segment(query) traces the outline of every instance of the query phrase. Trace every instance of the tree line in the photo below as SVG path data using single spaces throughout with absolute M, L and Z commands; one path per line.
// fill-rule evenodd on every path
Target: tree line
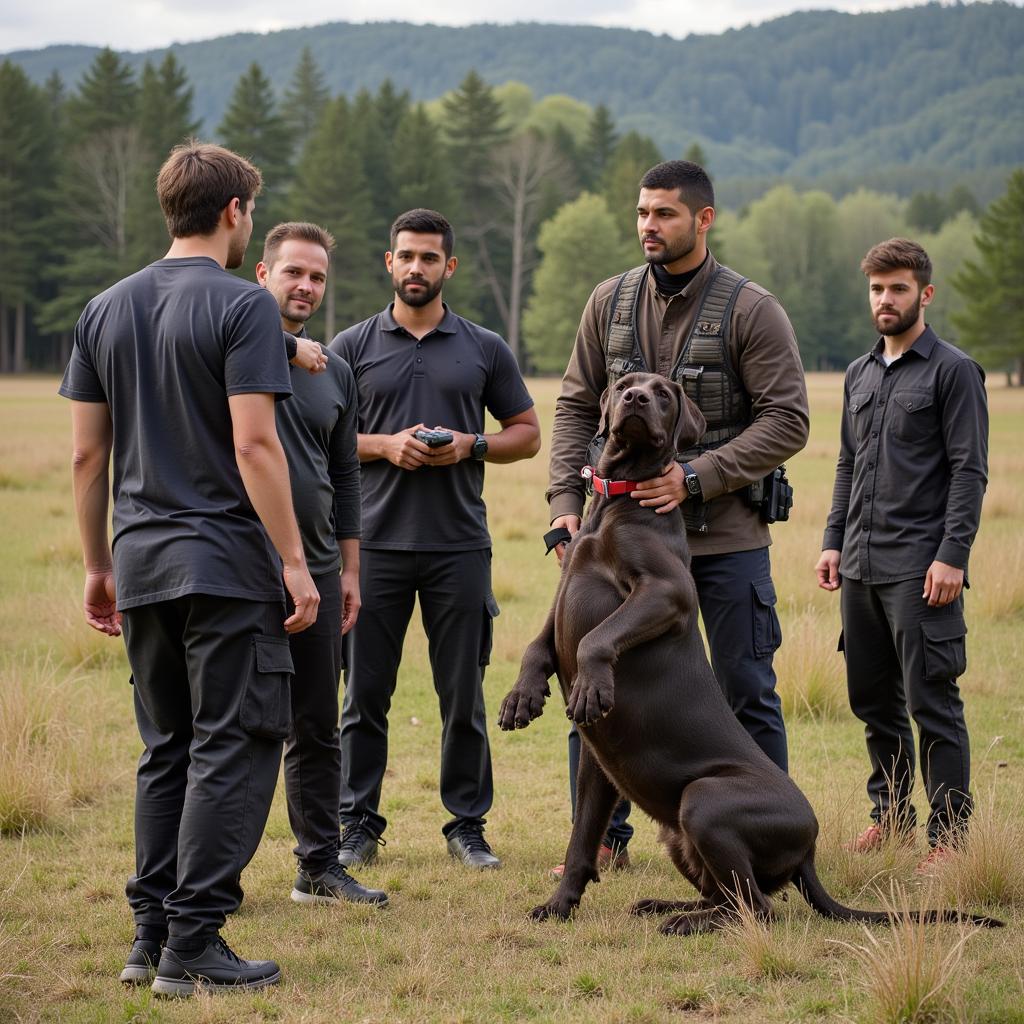
M 665 156 L 649 136 L 619 129 L 609 110 L 556 94 L 539 99 L 520 81 L 494 86 L 471 70 L 456 88 L 429 102 L 417 102 L 386 79 L 376 90 L 333 95 L 309 49 L 303 50 L 280 96 L 258 63 L 236 81 L 214 138 L 251 159 L 262 169 L 266 188 L 257 202 L 255 236 L 240 274 L 253 280 L 262 234 L 281 219 L 313 220 L 330 229 L 339 242 L 323 307 L 309 329 L 323 339 L 385 306 L 392 291 L 382 265 L 390 221 L 402 210 L 422 205 L 443 211 L 455 227 L 460 268 L 445 290 L 453 309 L 502 333 L 526 370 L 557 373 L 564 369 L 585 299 L 596 282 L 640 262 L 634 211 L 640 175 Z M 189 78 L 172 52 L 138 72 L 110 49 L 99 52 L 71 94 L 56 74 L 38 86 L 11 60 L 0 64 L 0 351 L 0 372 L 61 368 L 69 355 L 73 326 L 89 297 L 166 252 L 168 237 L 154 193 L 155 173 L 171 148 L 198 130 Z M 841 197 L 780 185 L 738 210 L 722 210 L 710 240 L 714 253 L 777 294 L 792 318 L 809 368 L 840 367 L 871 340 L 858 259 L 872 243 L 895 234 L 913 234 L 928 248 L 936 265 L 939 297 L 932 320 L 946 338 L 972 340 L 999 366 L 1019 358 L 993 344 L 993 331 L 970 332 L 972 269 L 979 276 L 995 254 L 976 242 L 978 203 L 962 186 L 944 196 L 921 192 L 906 200 L 861 189 Z M 680 155 L 707 163 L 696 142 Z

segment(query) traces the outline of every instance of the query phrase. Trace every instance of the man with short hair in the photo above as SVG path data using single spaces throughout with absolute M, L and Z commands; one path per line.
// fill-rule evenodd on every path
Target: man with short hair
M 490 582 L 491 545 L 482 495 L 485 462 L 506 463 L 534 456 L 540 445 L 539 422 L 511 351 L 501 337 L 452 313 L 442 301 L 443 284 L 455 272 L 454 235 L 448 221 L 437 212 L 416 208 L 396 218 L 384 262 L 395 286 L 394 303 L 377 315 L 340 333 L 329 346 L 352 366 L 360 396 L 358 449 L 362 467 L 363 522 L 360 581 L 363 604 L 358 627 L 351 633 L 341 731 L 343 779 L 340 815 L 344 827 L 339 858 L 349 867 L 375 858 L 387 822 L 378 809 L 387 761 L 387 719 L 408 623 L 418 595 L 442 717 L 440 793 L 451 820 L 442 827 L 450 854 L 468 866 L 486 869 L 500 866 L 482 833 L 494 793 L 482 685 L 491 649 L 493 617 L 498 613 Z M 498 432 L 483 434 L 485 408 L 502 425 Z M 442 434 L 415 436 L 429 424 Z
M 871 314 L 880 336 L 870 352 L 851 363 L 845 378 L 839 454 L 832 502 L 816 572 L 822 589 L 841 592 L 842 639 L 851 709 L 863 721 L 871 769 L 866 790 L 872 802 L 872 824 L 850 846 L 860 852 L 880 847 L 887 839 L 908 840 L 917 822 L 911 799 L 916 764 L 910 717 L 918 725 L 922 773 L 930 806 L 927 830 L 930 853 L 918 867 L 923 874 L 949 857 L 965 831 L 971 810 L 969 741 L 957 679 L 966 669 L 963 587 L 987 481 L 988 414 L 983 368 L 961 351 L 937 337 L 924 318 L 934 294 L 931 262 L 920 244 L 895 237 L 870 249 L 860 265 L 868 279 Z
M 291 372 L 292 398 L 277 405 L 278 432 L 288 460 L 293 501 L 307 561 L 320 597 L 317 621 L 310 628 L 288 638 L 295 672 L 291 689 L 292 731 L 285 745 L 284 764 L 288 815 L 297 842 L 298 874 L 290 897 L 302 904 L 350 902 L 386 905 L 386 893 L 362 887 L 338 861 L 338 812 L 341 772 L 338 738 L 338 694 L 342 664 L 342 638 L 355 624 L 359 609 L 360 472 L 356 446 L 357 392 L 351 370 L 341 358 L 334 356 L 322 373 Z M 305 324 L 322 304 L 335 238 L 316 224 L 289 221 L 275 226 L 266 236 L 262 259 L 256 268 L 257 280 L 278 302 L 283 330 L 326 354 L 322 347 L 305 339 Z
M 291 502 L 287 464 L 275 427 L 275 400 L 292 392 L 279 318 L 272 296 L 225 271 L 243 263 L 261 173 L 246 160 L 218 146 L 190 142 L 174 149 L 158 175 L 157 192 L 173 240 L 166 256 L 90 300 L 76 327 L 73 352 L 59 392 L 72 400 L 73 484 L 86 568 L 84 611 L 90 626 L 114 637 L 123 629 L 133 678 L 136 716 L 145 749 L 138 765 L 135 825 L 137 868 L 126 889 L 136 924 L 136 938 L 121 978 L 126 983 L 152 982 L 157 995 L 188 995 L 198 987 L 258 988 L 278 982 L 280 971 L 274 961 L 246 961 L 234 955 L 218 932 L 242 899 L 239 876 L 257 848 L 269 811 L 290 720 L 288 635 L 308 628 L 316 619 L 319 596 L 309 574 Z M 108 466 L 113 452 L 113 550 L 107 536 Z M 281 575 L 295 611 L 285 609 Z
M 596 459 L 603 392 L 629 371 L 655 372 L 677 382 L 702 411 L 709 429 L 693 451 L 679 452 L 658 478 L 639 482 L 627 498 L 661 514 L 683 506 L 698 598 L 715 672 L 737 717 L 768 757 L 785 770 L 788 763 L 786 736 L 772 661 L 782 639 L 768 553 L 771 540 L 764 516 L 750 489 L 805 446 L 808 432 L 808 407 L 803 370 L 792 326 L 778 301 L 764 289 L 716 262 L 706 240 L 715 217 L 713 186 L 704 169 L 692 162 L 675 160 L 655 165 L 641 178 L 636 225 L 646 264 L 598 284 L 585 308 L 555 411 L 548 493 L 552 527 L 574 535 L 579 529 L 585 497 L 581 468 Z M 626 866 L 626 848 L 633 831 L 627 820 L 629 805 L 624 800 L 615 810 L 599 855 L 599 867 Z M 575 807 L 576 773 L 581 751 L 579 734 L 572 728 L 569 743 L 570 794 Z

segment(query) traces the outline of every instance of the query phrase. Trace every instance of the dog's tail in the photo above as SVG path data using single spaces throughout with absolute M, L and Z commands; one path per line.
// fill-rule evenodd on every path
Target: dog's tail
M 800 893 L 814 911 L 823 916 L 835 920 L 887 924 L 902 920 L 927 923 L 967 923 L 989 928 L 1003 927 L 1005 923 L 995 918 L 961 913 L 949 910 L 913 911 L 907 914 L 893 914 L 882 911 L 870 911 L 846 907 L 833 899 L 824 887 L 816 873 L 812 853 L 803 862 L 797 870 L 792 880 Z

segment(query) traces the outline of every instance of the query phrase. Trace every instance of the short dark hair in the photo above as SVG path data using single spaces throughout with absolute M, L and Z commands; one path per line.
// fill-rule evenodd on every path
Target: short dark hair
M 293 240 L 306 241 L 321 246 L 330 258 L 336 246 L 335 237 L 325 229 L 310 222 L 284 222 L 275 226 L 267 233 L 264 243 L 262 262 L 270 268 L 276 260 L 280 248 L 286 241 Z
M 640 182 L 640 189 L 670 189 L 678 191 L 681 200 L 694 215 L 702 208 L 715 206 L 715 198 L 713 185 L 705 170 L 699 165 L 690 161 L 680 160 L 670 160 L 657 164 L 644 174 Z
M 400 214 L 392 224 L 390 232 L 390 247 L 394 249 L 398 235 L 402 230 L 420 234 L 438 234 L 442 236 L 442 244 L 446 259 L 451 259 L 454 247 L 454 231 L 446 218 L 436 211 L 423 208 L 416 208 Z
M 262 173 L 249 161 L 225 148 L 192 139 L 174 148 L 158 173 L 157 194 L 171 238 L 212 235 L 216 228 L 222 211 L 234 198 L 238 198 L 243 211 L 262 188 Z
M 867 276 L 873 273 L 886 273 L 894 270 L 905 269 L 911 270 L 915 279 L 922 288 L 930 284 L 933 270 L 931 261 L 927 253 L 918 243 L 905 238 L 895 237 L 877 244 L 871 248 L 862 260 L 860 265 L 863 273 Z

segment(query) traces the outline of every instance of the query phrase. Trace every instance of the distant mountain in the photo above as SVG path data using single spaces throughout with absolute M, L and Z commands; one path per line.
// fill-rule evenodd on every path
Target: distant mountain
M 714 36 L 692 36 L 681 40 L 638 31 L 532 24 L 457 28 L 387 23 L 360 25 L 337 23 L 260 35 L 248 33 L 170 47 L 187 71 L 195 92 L 195 110 L 212 138 L 237 78 L 255 60 L 282 91 L 303 47 L 309 47 L 333 91 L 351 94 L 362 88 L 376 89 L 386 77 L 417 99 L 432 99 L 455 87 L 472 67 L 493 84 L 519 79 L 540 96 L 558 92 L 610 108 L 621 131 L 634 128 L 652 136 L 666 155 L 678 155 L 694 141 L 701 143 L 718 177 L 786 175 L 812 180 L 845 175 L 873 175 L 886 168 L 919 168 L 927 183 L 936 172 L 980 174 L 1024 162 L 1024 9 L 1004 2 L 944 6 L 936 4 L 883 13 L 806 12 Z M 55 70 L 72 86 L 98 51 L 90 46 L 57 46 L 7 54 L 40 83 Z M 166 49 L 122 55 L 134 65 L 160 60 Z

